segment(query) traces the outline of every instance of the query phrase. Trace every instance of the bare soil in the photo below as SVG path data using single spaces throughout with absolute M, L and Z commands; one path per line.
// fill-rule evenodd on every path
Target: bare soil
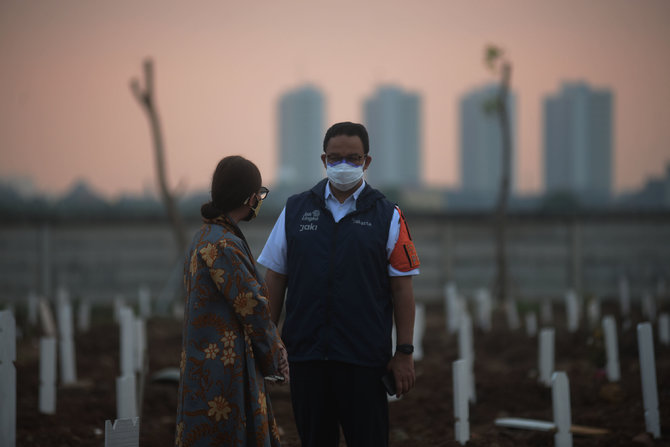
M 656 366 L 661 418 L 662 438 L 656 441 L 645 432 L 645 426 L 635 325 L 641 319 L 633 317 L 631 327 L 618 333 L 622 380 L 616 384 L 608 383 L 603 369 L 605 358 L 602 338 L 598 330 L 581 329 L 572 335 L 566 331 L 563 317 L 555 305 L 556 351 L 556 370 L 565 371 L 569 376 L 572 419 L 573 424 L 608 429 L 608 434 L 596 436 L 575 436 L 573 444 L 577 446 L 670 446 L 670 348 L 655 340 Z M 88 333 L 76 335 L 77 385 L 58 388 L 56 415 L 43 415 L 38 413 L 38 384 L 39 334 L 34 330 L 24 330 L 17 349 L 17 446 L 104 446 L 104 422 L 116 417 L 115 380 L 119 370 L 118 351 L 119 328 L 112 321 L 100 321 Z M 503 315 L 496 311 L 493 331 L 486 333 L 475 330 L 475 373 L 477 402 L 470 406 L 470 446 L 553 446 L 553 433 L 509 429 L 496 426 L 494 420 L 500 417 L 519 417 L 552 421 L 551 391 L 537 382 L 537 337 L 529 337 L 524 330 L 510 331 L 505 327 Z M 459 446 L 454 439 L 452 364 L 458 357 L 457 336 L 446 333 L 443 305 L 434 304 L 427 307 L 427 327 L 424 339 L 424 359 L 416 363 L 417 380 L 415 389 L 400 400 L 390 404 L 391 446 Z M 173 446 L 177 386 L 172 384 L 155 383 L 147 379 L 141 418 L 140 446 Z M 181 322 L 166 318 L 152 318 L 147 324 L 150 375 L 164 368 L 178 366 L 181 341 Z M 270 392 L 273 407 L 282 433 L 283 446 L 300 446 L 292 416 L 288 387 L 273 385 Z M 612 305 L 602 310 L 616 315 L 616 306 Z

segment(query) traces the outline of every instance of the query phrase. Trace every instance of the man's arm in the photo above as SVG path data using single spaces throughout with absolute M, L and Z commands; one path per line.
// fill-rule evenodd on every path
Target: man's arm
M 268 298 L 272 321 L 278 326 L 280 315 L 283 307 L 287 283 L 287 276 L 276 272 L 268 268 L 266 272 L 265 280 L 268 291 Z
M 397 339 L 397 344 L 413 344 L 413 336 L 415 312 L 415 304 L 412 285 L 412 276 L 395 276 L 390 278 L 391 290 L 394 306 L 394 311 Z M 398 396 L 405 394 L 413 388 L 415 383 L 415 375 L 413 358 L 411 354 L 404 354 L 396 351 L 387 368 L 393 371 L 395 377 L 397 393 Z

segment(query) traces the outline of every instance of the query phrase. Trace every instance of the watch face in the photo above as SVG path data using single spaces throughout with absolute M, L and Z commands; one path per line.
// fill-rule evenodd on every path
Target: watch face
M 407 354 L 412 354 L 414 350 L 414 347 L 411 345 L 398 345 L 396 348 L 396 350 L 402 353 Z

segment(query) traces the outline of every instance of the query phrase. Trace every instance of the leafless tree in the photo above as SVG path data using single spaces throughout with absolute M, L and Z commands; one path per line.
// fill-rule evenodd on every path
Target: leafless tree
M 151 59 L 145 59 L 144 64 L 144 90 L 140 86 L 140 82 L 134 77 L 130 83 L 131 90 L 134 95 L 147 114 L 153 138 L 154 146 L 155 163 L 162 200 L 166 209 L 167 214 L 172 227 L 178 251 L 181 255 L 186 248 L 186 241 L 185 230 L 181 216 L 177 207 L 175 193 L 171 191 L 168 185 L 163 140 L 159 117 L 156 106 L 156 102 L 154 92 L 154 80 L 153 63 Z
M 484 105 L 486 112 L 497 115 L 500 125 L 502 141 L 502 162 L 500 184 L 494 218 L 494 226 L 496 245 L 496 276 L 494 292 L 500 302 L 505 302 L 508 294 L 508 275 L 506 257 L 506 225 L 510 186 L 511 156 L 511 140 L 510 119 L 508 113 L 508 102 L 512 65 L 504 55 L 503 50 L 496 46 L 490 44 L 485 51 L 485 62 L 490 70 L 500 76 L 500 83 L 497 95 Z

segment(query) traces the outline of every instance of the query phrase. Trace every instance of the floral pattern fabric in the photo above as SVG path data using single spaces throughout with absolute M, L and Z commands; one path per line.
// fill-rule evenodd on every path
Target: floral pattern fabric
M 204 446 L 279 446 L 279 434 L 266 391 L 264 376 L 278 374 L 281 342 L 276 326 L 271 321 L 266 289 L 239 228 L 224 216 L 213 220 L 207 220 L 194 237 L 185 266 L 184 279 L 187 293 L 185 309 L 175 445 L 179 447 Z

